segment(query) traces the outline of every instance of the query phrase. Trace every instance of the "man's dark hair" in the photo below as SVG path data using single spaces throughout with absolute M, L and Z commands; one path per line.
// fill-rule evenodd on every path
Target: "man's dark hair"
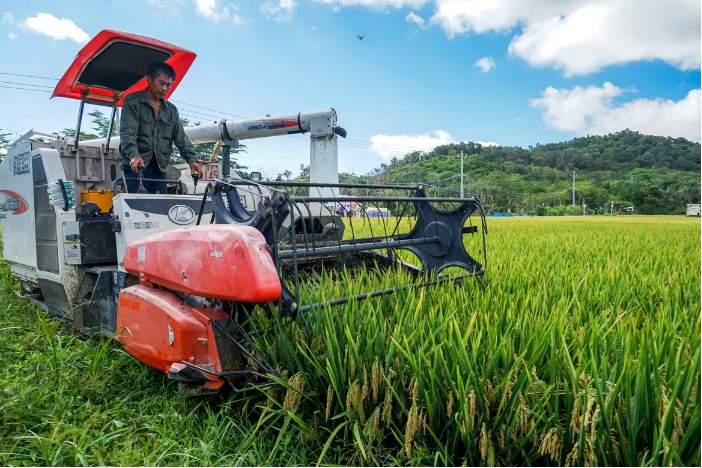
M 176 79 L 176 74 L 174 68 L 164 62 L 153 62 L 150 66 L 148 70 L 148 75 L 154 78 L 160 74 L 164 74 L 167 78 Z

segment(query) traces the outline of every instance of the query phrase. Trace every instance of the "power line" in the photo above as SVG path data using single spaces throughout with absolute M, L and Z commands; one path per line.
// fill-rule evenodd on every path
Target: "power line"
M 17 85 L 34 87 L 52 89 L 54 88 L 50 86 L 41 85 L 37 85 L 26 83 L 7 81 L 0 81 L 0 83 Z
M 372 146 L 379 147 L 398 148 L 398 149 L 402 148 L 410 150 L 417 150 L 417 147 L 413 146 L 398 145 L 392 144 L 394 145 L 380 143 L 370 142 L 369 142 Z M 347 138 L 348 141 L 352 141 L 356 142 L 367 143 L 369 143 L 365 141 L 363 140 L 358 140 L 351 138 Z
M 31 78 L 40 79 L 50 80 L 54 81 L 58 81 L 58 79 L 54 78 L 43 77 L 37 76 L 28 75 L 12 73 L 4 72 L 0 72 L 0 74 L 14 76 Z
M 0 85 L 0 88 L 21 90 L 37 92 L 50 93 L 50 91 L 46 90 L 32 89 L 17 87 L 10 86 L 6 86 Z
M 409 152 L 420 151 L 430 151 L 434 148 L 421 148 L 410 146 L 382 144 L 350 138 L 339 139 L 339 145 L 345 147 L 371 150 L 369 149 L 377 150 L 379 149 L 385 151 L 400 154 L 405 154 Z M 181 109 L 190 114 L 189 116 L 195 118 L 193 114 L 205 117 L 219 118 L 222 115 L 229 115 L 244 119 L 250 118 L 234 114 L 229 114 L 209 108 L 171 99 L 172 102 L 183 106 L 192 107 L 218 113 L 218 115 L 203 113 L 191 110 L 186 108 Z M 293 138 L 300 138 L 298 134 L 288 135 Z M 183 111 L 180 115 L 186 115 Z
M 203 119 L 203 117 L 208 119 L 208 121 L 212 119 L 212 116 L 187 109 L 179 108 L 179 115 L 189 117 L 195 119 Z M 220 119 L 216 119 L 214 120 L 218 120 Z
M 401 155 L 418 151 L 424 152 L 429 151 L 434 148 L 419 148 L 411 146 L 397 145 L 391 145 L 350 138 L 339 139 L 339 145 L 343 147 L 368 150 L 378 150 Z M 223 116 L 230 116 L 247 120 L 249 117 L 242 116 L 188 103 L 182 101 L 170 99 L 172 102 L 187 107 L 182 109 L 181 115 L 196 120 L 204 118 L 210 118 L 218 120 Z M 29 89 L 25 87 L 54 89 L 51 86 L 39 85 L 28 83 L 0 81 L 0 83 L 11 84 L 27 87 L 10 86 L 0 85 L 0 88 L 49 93 L 52 91 L 40 89 Z M 46 77 L 5 72 L 0 72 L 0 75 L 6 75 L 29 78 L 58 81 L 58 79 Z M 215 113 L 211 114 L 188 109 L 188 107 L 196 108 Z M 298 134 L 287 135 L 292 138 L 305 139 Z
M 174 100 L 170 100 L 173 102 L 177 104 L 182 104 L 188 106 L 197 108 L 217 113 L 218 114 L 225 115 L 229 115 L 246 120 L 249 117 L 240 116 L 235 114 L 227 113 L 212 109 L 195 105 L 186 103 L 181 101 Z

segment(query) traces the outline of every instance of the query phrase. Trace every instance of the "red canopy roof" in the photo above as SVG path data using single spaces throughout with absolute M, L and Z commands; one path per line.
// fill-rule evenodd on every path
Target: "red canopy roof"
M 71 65 L 57 84 L 52 95 L 80 100 L 83 93 L 87 93 L 86 100 L 91 103 L 112 106 L 116 99 L 118 107 L 122 105 L 123 98 L 130 93 L 144 89 L 148 86 L 145 77 L 150 64 L 157 61 L 163 61 L 173 67 L 176 73 L 176 78 L 165 98 L 169 97 L 177 87 L 196 57 L 195 53 L 171 44 L 148 37 L 116 31 L 104 30 L 99 33 L 81 49 Z

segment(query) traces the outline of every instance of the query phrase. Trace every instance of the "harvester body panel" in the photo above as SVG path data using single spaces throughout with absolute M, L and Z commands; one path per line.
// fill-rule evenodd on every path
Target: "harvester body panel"
M 35 219 L 34 212 L 34 198 L 31 148 L 28 142 L 24 141 L 15 146 L 7 155 L 0 166 L 0 179 L 2 183 L 0 187 L 0 217 L 2 224 L 3 244 L 2 242 L 3 257 L 7 262 L 24 270 L 27 276 L 36 279 L 36 244 L 34 228 Z
M 115 220 L 119 222 L 119 230 L 114 233 L 116 240 L 117 255 L 120 271 L 125 271 L 123 259 L 127 248 L 131 243 L 137 242 L 146 237 L 176 229 L 195 226 L 202 202 L 202 195 L 170 195 L 139 193 L 119 193 L 113 197 L 113 215 Z M 208 217 L 212 214 L 211 204 L 207 203 L 202 210 L 202 215 Z
M 217 373 L 222 371 L 211 322 L 229 316 L 219 308 L 194 308 L 176 296 L 164 290 L 141 285 L 136 285 L 124 289 L 120 292 L 117 313 L 117 341 L 121 343 L 127 352 L 145 364 L 167 373 L 173 364 L 187 362 Z M 210 373 L 209 380 L 220 382 L 218 378 Z
M 165 98 L 167 98 L 174 92 L 196 57 L 196 54 L 188 50 L 153 38 L 111 30 L 103 30 L 90 40 L 82 49 L 57 84 L 51 97 L 65 97 L 79 100 L 85 98 L 89 102 L 100 105 L 114 105 L 121 106 L 125 95 L 148 88 L 144 71 L 153 62 L 162 61 L 173 67 L 176 73 L 176 78 Z
M 154 234 L 129 244 L 124 255 L 124 268 L 143 283 L 153 283 L 188 294 L 217 299 L 242 302 L 264 302 L 278 299 L 281 292 L 280 280 L 263 235 L 253 227 L 232 225 L 202 225 Z

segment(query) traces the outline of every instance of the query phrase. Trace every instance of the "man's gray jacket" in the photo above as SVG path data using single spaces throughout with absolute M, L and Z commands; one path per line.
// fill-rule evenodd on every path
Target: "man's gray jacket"
M 154 111 L 150 104 L 145 90 L 129 94 L 123 102 L 120 124 L 120 147 L 121 163 L 128 165 L 133 157 L 140 155 L 146 167 L 155 155 L 160 170 L 164 171 L 169 163 L 174 144 L 179 150 L 182 157 L 189 163 L 196 162 L 196 153 L 193 145 L 184 132 L 177 108 L 165 99 L 161 99 L 161 105 L 157 120 L 154 116 Z

